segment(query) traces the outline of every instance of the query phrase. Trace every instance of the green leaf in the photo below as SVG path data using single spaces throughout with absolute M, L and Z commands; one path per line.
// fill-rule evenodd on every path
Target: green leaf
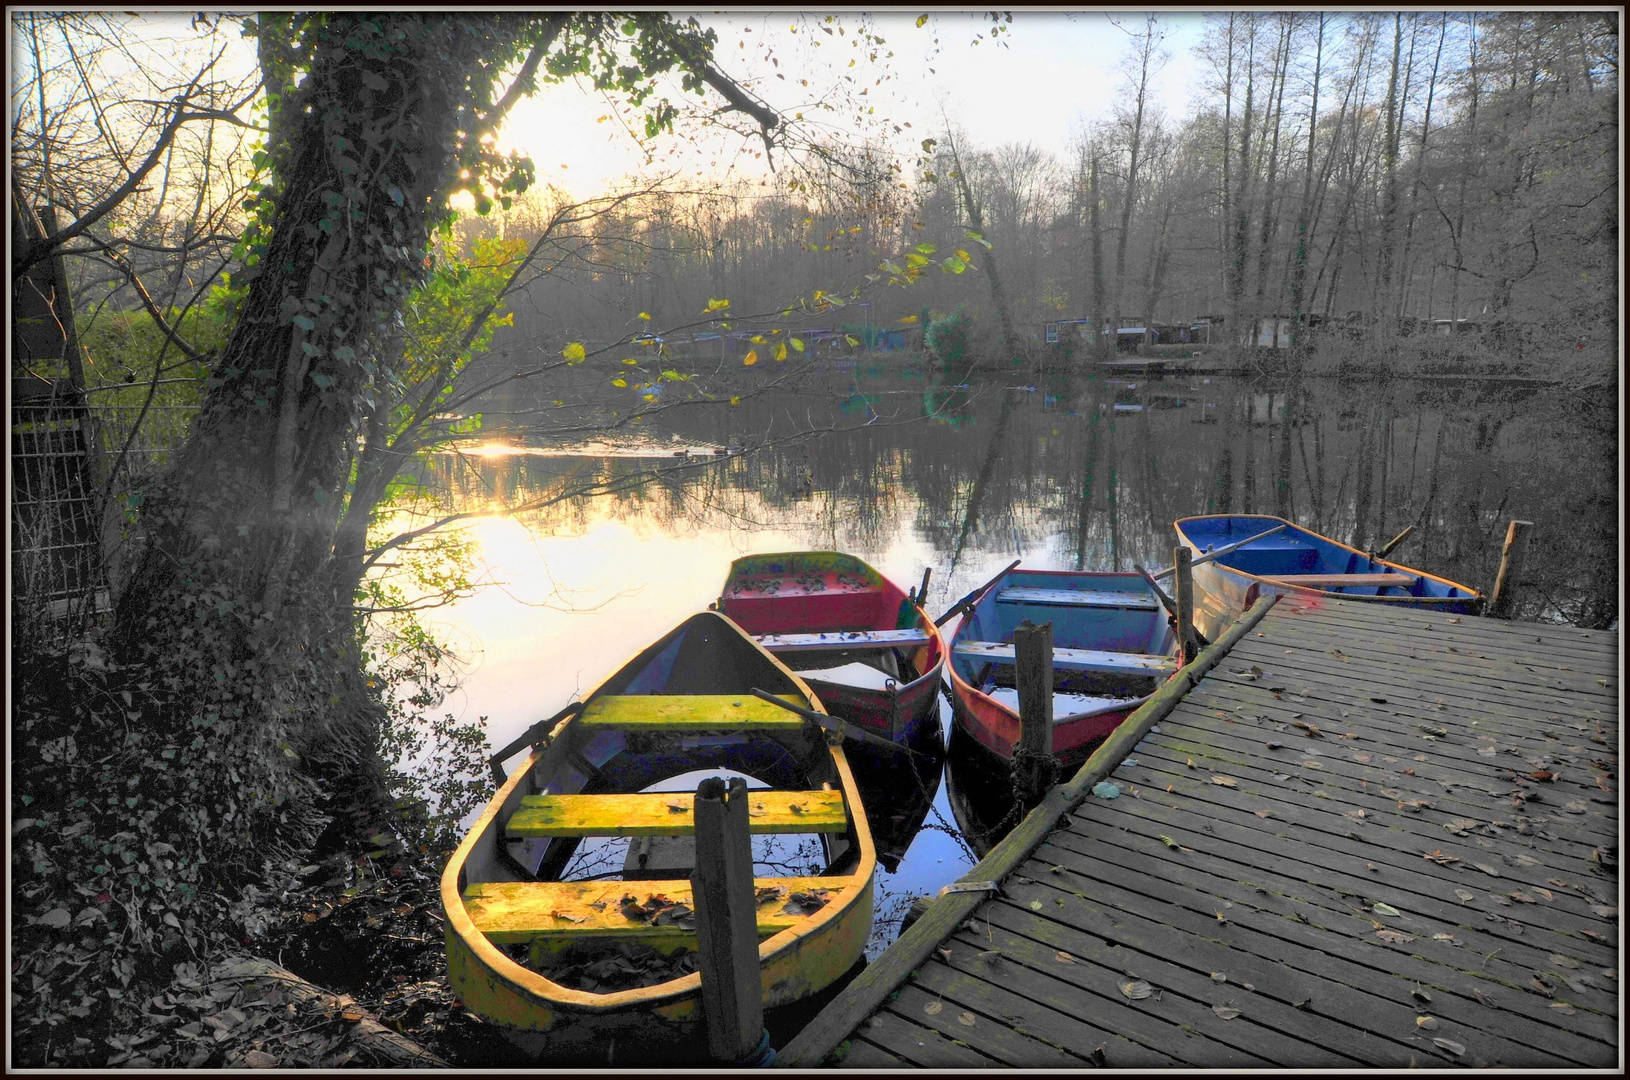
M 981 245 L 987 249 L 992 249 L 992 245 L 987 241 L 978 233 L 971 230 L 965 232 L 966 238 L 970 239 Z
M 332 376 L 318 372 L 313 372 L 310 377 L 313 383 L 320 389 L 327 389 L 334 385 L 335 381 Z
M 302 331 L 309 332 L 314 329 L 314 322 L 310 317 L 303 314 L 297 314 L 291 320 L 294 325 Z
M 959 274 L 964 272 L 967 268 L 967 264 L 961 259 L 954 255 L 943 258 L 942 265 L 942 271 L 954 274 Z
M 800 338 L 793 337 L 789 339 L 789 343 L 795 351 L 802 353 L 806 350 L 803 342 Z
M 926 255 L 931 255 L 935 253 L 936 249 L 935 245 L 927 242 L 916 245 L 915 250 L 920 253 Z

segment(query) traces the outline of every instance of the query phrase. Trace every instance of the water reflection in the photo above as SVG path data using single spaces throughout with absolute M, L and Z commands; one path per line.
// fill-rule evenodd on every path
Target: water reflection
M 732 559 L 751 553 L 819 548 L 852 552 L 897 581 L 914 581 L 934 566 L 927 605 L 934 614 L 1018 556 L 1034 569 L 1125 569 L 1169 564 L 1177 516 L 1228 512 L 1277 514 L 1359 547 L 1379 545 L 1412 523 L 1417 529 L 1393 557 L 1480 588 L 1492 582 L 1506 522 L 1515 517 L 1537 522 L 1534 551 L 1519 597 L 1522 616 L 1561 616 L 1590 626 L 1617 618 L 1617 410 L 1614 401 L 1530 388 L 1393 382 L 1350 385 L 1330 380 L 1268 382 L 1221 378 L 1107 379 L 1044 372 L 1032 388 L 1012 389 L 1013 377 L 969 385 L 930 376 L 847 371 L 823 387 L 662 413 L 633 436 L 604 437 L 599 457 L 572 447 L 530 445 L 526 453 L 436 459 L 419 478 L 447 509 L 489 512 L 501 506 L 524 507 L 515 519 L 480 517 L 470 524 L 484 574 L 502 585 L 432 614 L 428 621 L 480 646 L 454 709 L 488 717 L 496 746 L 591 688 L 639 649 L 715 599 Z M 897 896 L 935 891 L 972 861 L 952 830 L 944 791 L 899 870 Z M 547 404 L 519 383 L 482 405 L 492 424 Z M 756 445 L 766 433 L 787 439 L 752 453 L 717 455 L 711 449 Z M 892 898 L 879 900 L 879 924 L 890 918 Z M 828 426 L 839 431 L 815 439 L 801 434 Z M 493 442 L 515 441 L 500 425 Z

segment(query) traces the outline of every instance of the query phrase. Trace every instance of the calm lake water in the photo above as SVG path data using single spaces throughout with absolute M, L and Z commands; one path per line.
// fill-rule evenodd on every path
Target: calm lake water
M 732 559 L 751 553 L 822 548 L 853 552 L 905 587 L 933 567 L 927 606 L 934 615 L 1016 558 L 1042 569 L 1153 569 L 1171 563 L 1174 518 L 1209 512 L 1274 513 L 1356 546 L 1378 546 L 1411 524 L 1417 528 L 1392 557 L 1484 590 L 1492 583 L 1507 522 L 1518 517 L 1536 524 L 1518 605 L 1521 615 L 1605 626 L 1618 618 L 1618 403 L 1590 395 L 1488 384 L 1298 382 L 1188 377 L 1136 380 L 1057 374 L 995 376 L 954 385 L 927 372 L 895 370 L 881 359 L 834 362 L 798 387 L 722 405 L 678 409 L 589 447 L 545 445 L 507 431 L 504 420 L 553 403 L 524 384 L 485 404 L 497 447 L 482 455 L 439 459 L 422 478 L 452 508 L 482 515 L 502 504 L 537 503 L 515 518 L 479 515 L 467 523 L 480 578 L 495 584 L 425 618 L 470 661 L 461 687 L 445 707 L 463 718 L 486 716 L 495 748 L 593 688 L 641 648 L 715 599 Z M 911 896 L 938 891 L 975 861 L 957 828 L 943 788 L 897 873 L 880 875 L 873 955 L 892 939 Z M 788 440 L 752 453 L 716 455 L 713 449 L 760 444 L 766 436 Z

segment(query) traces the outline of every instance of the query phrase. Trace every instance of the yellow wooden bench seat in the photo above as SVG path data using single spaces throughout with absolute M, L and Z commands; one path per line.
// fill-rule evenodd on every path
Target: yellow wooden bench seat
M 506 835 L 532 838 L 594 836 L 682 836 L 694 834 L 693 793 L 680 792 L 588 795 L 524 795 L 521 808 L 511 815 L 505 827 Z M 836 833 L 844 831 L 848 820 L 841 791 L 776 791 L 764 790 L 749 792 L 749 832 L 761 834 L 786 833 Z
M 662 899 L 695 910 L 690 882 L 676 881 L 492 882 L 469 885 L 462 895 L 473 924 L 495 944 L 526 944 L 549 938 L 576 940 L 628 939 L 659 946 L 694 943 L 693 919 L 673 919 L 678 910 L 662 903 Z M 762 940 L 794 925 L 813 912 L 792 901 L 794 894 L 817 893 L 832 902 L 849 878 L 756 878 L 758 934 Z M 661 926 L 650 921 L 650 912 L 661 918 L 664 909 L 671 913 Z M 625 914 L 625 898 L 645 914 Z
M 805 722 L 802 717 L 745 693 L 729 695 L 605 695 L 590 701 L 575 722 L 579 727 L 673 733 L 717 732 L 744 729 L 791 732 L 801 729 Z M 795 695 L 778 695 L 789 702 L 801 706 L 805 703 Z

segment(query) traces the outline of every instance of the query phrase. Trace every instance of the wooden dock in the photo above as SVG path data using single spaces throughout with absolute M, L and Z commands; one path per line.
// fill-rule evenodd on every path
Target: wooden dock
M 1165 716 L 1132 717 L 1095 758 L 964 878 L 1001 880 L 999 894 L 948 894 L 781 1052 L 782 1065 L 866 1068 L 1394 1068 L 1409 1067 L 1622 1068 L 1618 982 L 1618 633 L 1285 598 L 1197 663 L 1214 664 Z M 1086 794 L 1106 772 L 1119 795 Z

